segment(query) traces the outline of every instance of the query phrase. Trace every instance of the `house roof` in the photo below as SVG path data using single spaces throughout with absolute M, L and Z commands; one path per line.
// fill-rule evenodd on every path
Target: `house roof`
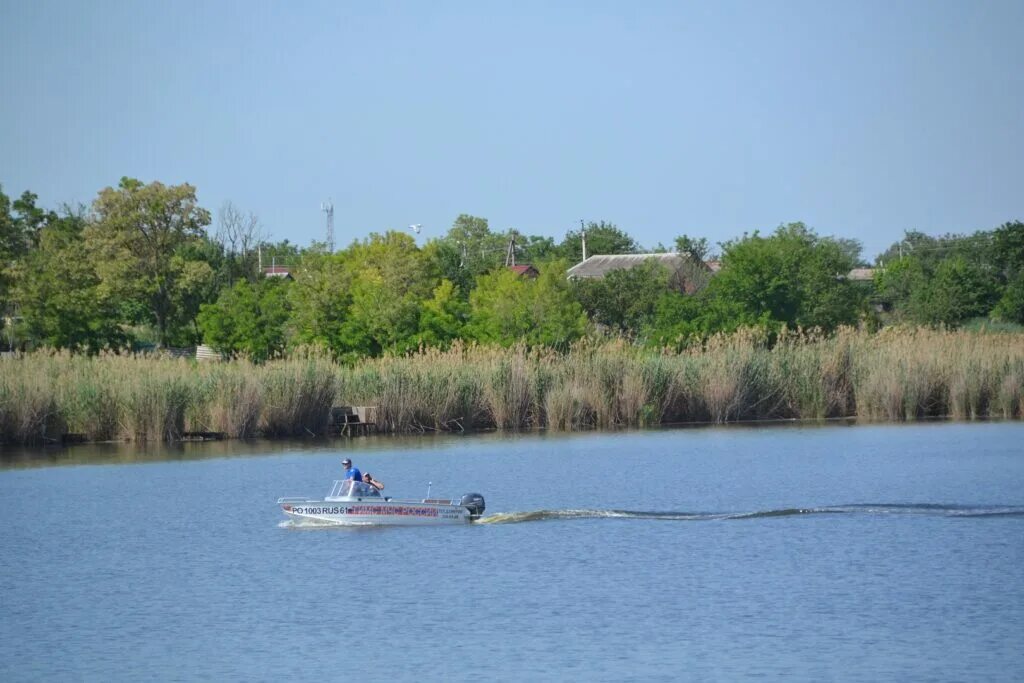
M 509 269 L 521 276 L 528 276 L 535 277 L 540 274 L 535 267 L 529 264 L 524 264 L 518 265 L 509 266 Z
M 847 278 L 852 281 L 869 281 L 873 279 L 875 268 L 855 268 L 848 273 Z
M 706 263 L 692 259 L 689 255 L 672 252 L 660 253 L 605 255 L 595 255 L 569 269 L 567 273 L 567 278 L 599 279 L 605 277 L 610 271 L 629 269 L 651 260 L 658 261 L 672 272 L 673 284 L 690 295 L 706 284 L 706 276 L 699 273 L 710 273 L 710 268 Z
M 673 252 L 664 253 L 629 254 L 609 255 L 595 255 L 572 267 L 567 272 L 567 276 L 571 278 L 603 278 L 609 271 L 632 268 L 652 259 L 659 261 L 668 268 L 675 270 L 692 262 L 689 256 Z
M 263 274 L 267 277 L 274 277 L 289 278 L 291 277 L 290 268 L 286 266 L 269 266 L 263 268 Z

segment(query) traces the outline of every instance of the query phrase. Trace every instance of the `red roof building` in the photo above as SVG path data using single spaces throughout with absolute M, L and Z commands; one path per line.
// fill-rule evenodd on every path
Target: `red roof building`
M 531 265 L 527 264 L 522 265 L 517 265 L 509 266 L 509 269 L 522 277 L 535 278 L 539 276 L 539 271 Z
M 290 269 L 286 266 L 275 266 L 263 267 L 263 275 L 268 278 L 272 277 L 283 278 L 292 280 L 295 279 L 291 276 Z

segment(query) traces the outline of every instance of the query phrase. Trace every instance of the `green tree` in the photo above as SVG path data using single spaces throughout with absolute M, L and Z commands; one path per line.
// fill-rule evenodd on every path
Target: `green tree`
M 192 185 L 166 186 L 159 182 L 146 183 L 123 177 L 118 187 L 101 190 L 93 204 L 94 220 L 84 231 L 86 246 L 94 259 L 104 295 L 138 301 L 156 327 L 158 345 L 166 345 L 180 326 L 194 321 L 195 311 L 185 310 L 188 294 L 213 276 L 208 263 L 191 258 L 185 248 L 201 240 L 210 221 L 210 213 L 198 206 Z
M 432 298 L 424 302 L 420 311 L 418 331 L 416 342 L 425 346 L 446 348 L 456 339 L 461 338 L 469 313 L 469 306 L 459 295 L 454 284 L 450 280 L 445 279 L 434 289 Z
M 883 268 L 878 268 L 874 275 L 874 285 L 877 299 L 891 306 L 898 317 L 905 317 L 907 306 L 914 292 L 923 289 L 927 284 L 928 278 L 923 265 L 919 259 L 910 257 L 896 260 Z
M 741 319 L 769 320 L 776 324 L 831 330 L 842 324 L 854 324 L 864 309 L 864 295 L 845 278 L 855 264 L 850 253 L 832 240 L 821 238 L 800 222 L 779 227 L 769 238 L 757 234 L 725 244 L 721 269 L 708 286 L 708 294 L 719 309 L 741 312 Z
M 707 261 L 711 256 L 711 247 L 706 238 L 692 238 L 685 234 L 676 237 L 674 243 L 676 253 L 685 254 L 698 261 Z
M 594 255 L 628 254 L 641 252 L 640 245 L 628 234 L 613 224 L 601 221 L 599 222 L 589 222 L 586 227 L 586 246 L 588 257 Z M 582 230 L 570 230 L 558 247 L 558 255 L 572 263 L 579 263 L 582 259 Z
M 525 236 L 517 235 L 516 243 L 517 249 L 517 262 L 539 265 L 558 257 L 557 247 L 553 238 L 535 235 Z
M 1007 282 L 1015 280 L 1019 274 L 1024 273 L 1024 223 L 1017 221 L 1005 223 L 993 232 L 992 243 L 993 261 Z
M 918 232 L 907 232 L 904 240 L 892 246 L 878 261 L 886 265 L 875 277 L 876 297 L 892 305 L 895 318 L 928 325 L 957 325 L 969 318 L 988 314 L 1001 296 L 1004 284 L 1015 272 L 1014 242 L 1019 239 L 1014 224 L 1007 224 L 993 232 L 979 231 L 970 236 L 951 234 L 935 237 Z
M 0 184 L 0 329 L 4 329 L 7 324 L 7 316 L 9 312 L 9 299 L 12 274 L 12 270 L 17 252 L 16 244 L 20 243 L 14 218 L 11 213 L 11 204 L 10 199 L 4 192 Z M 10 330 L 6 330 L 8 339 L 10 337 Z
M 657 302 L 653 322 L 642 332 L 648 346 L 659 347 L 672 347 L 679 351 L 694 342 L 700 342 L 716 332 L 732 333 L 741 327 L 758 327 L 768 329 L 775 325 L 766 311 L 757 316 L 747 306 L 730 299 L 713 296 L 706 290 L 693 295 L 689 295 L 673 291 L 663 293 Z
M 888 267 L 895 261 L 914 257 L 919 260 L 926 273 L 931 274 L 942 260 L 955 256 L 959 256 L 983 269 L 991 268 L 993 260 L 993 233 L 979 230 L 972 235 L 948 234 L 937 236 L 931 236 L 919 231 L 907 231 L 903 239 L 895 243 L 876 259 L 876 264 Z
M 417 246 L 412 236 L 396 231 L 389 231 L 383 235 L 373 234 L 365 241 L 352 244 L 346 256 L 346 264 L 353 274 L 350 310 L 346 324 L 351 351 L 376 356 L 385 351 L 405 351 L 416 346 L 421 303 L 429 297 L 437 282 L 430 261 Z
M 585 334 L 587 318 L 580 304 L 575 300 L 565 277 L 566 263 L 562 261 L 553 261 L 543 267 L 536 279 L 525 278 L 508 269 L 499 269 L 479 277 L 477 286 L 470 295 L 470 319 L 467 329 L 472 338 L 484 343 L 496 343 L 506 347 L 523 340 L 526 344 L 564 347 Z
M 119 324 L 119 306 L 102 288 L 94 265 L 83 248 L 82 234 L 86 221 L 82 213 L 66 211 L 63 216 L 47 216 L 45 225 L 38 229 L 38 247 L 24 256 L 14 271 L 15 279 L 14 296 L 21 316 L 24 335 L 38 345 L 88 351 L 96 351 L 105 347 L 119 347 L 127 343 L 128 338 Z
M 45 225 L 58 221 L 58 215 L 52 211 L 46 211 L 36 206 L 37 195 L 28 191 L 23 192 L 21 196 L 13 201 L 5 194 L 0 185 L 0 327 L 4 326 L 6 317 L 13 313 L 10 297 L 13 284 L 14 273 L 19 261 L 38 245 L 40 232 Z
M 993 317 L 1000 320 L 1024 325 L 1024 271 L 1021 271 L 1016 277 L 1008 283 L 993 311 Z
M 907 311 L 911 319 L 923 324 L 955 326 L 970 318 L 987 315 L 997 301 L 997 290 L 990 276 L 979 266 L 970 262 L 961 255 L 944 259 L 938 264 L 933 275 L 922 284 L 912 289 L 907 305 Z
M 457 289 L 465 294 L 473 289 L 477 277 L 504 264 L 508 241 L 508 236 L 494 233 L 489 228 L 487 219 L 461 213 L 456 219 L 444 238 L 431 242 L 425 250 L 435 266 L 440 277 L 450 280 L 456 285 Z
M 289 340 L 294 345 L 316 345 L 331 349 L 334 353 L 340 354 L 352 345 L 345 337 L 345 326 L 351 301 L 353 274 L 346 266 L 343 253 L 329 255 L 325 253 L 314 251 L 305 251 L 293 265 L 290 272 L 295 281 L 289 289 L 289 297 L 292 313 L 289 323 Z
M 620 334 L 636 337 L 654 322 L 659 299 L 670 290 L 670 270 L 653 259 L 634 267 L 614 270 L 599 279 L 584 279 L 573 282 L 575 294 L 591 321 Z
M 264 241 L 259 243 L 256 248 L 258 259 L 261 261 L 264 268 L 272 265 L 287 266 L 295 266 L 301 262 L 303 258 L 303 250 L 286 239 L 282 241 L 274 243 Z
M 257 361 L 263 361 L 283 351 L 286 343 L 286 325 L 289 315 L 289 309 L 287 293 L 288 282 L 279 278 L 269 278 L 253 283 L 243 279 L 236 282 L 234 286 L 223 291 L 215 303 L 202 305 L 199 315 L 199 326 L 202 331 L 204 341 L 220 351 L 231 353 L 243 353 Z

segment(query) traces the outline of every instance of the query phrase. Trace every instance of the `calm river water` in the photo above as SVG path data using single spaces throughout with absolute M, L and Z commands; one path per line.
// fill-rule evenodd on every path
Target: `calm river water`
M 759 677 L 813 681 L 1020 681 L 1024 671 L 1024 424 L 998 423 L 871 426 L 730 427 L 604 434 L 355 439 L 325 442 L 197 444 L 146 453 L 123 447 L 73 449 L 44 455 L 5 454 L 0 472 L 0 680 L 446 680 L 664 680 L 735 681 Z M 479 491 L 487 498 L 487 523 L 455 527 L 298 530 L 281 525 L 278 496 L 322 496 L 339 473 L 343 453 L 385 482 L 390 495 L 423 496 L 430 480 L 433 495 Z

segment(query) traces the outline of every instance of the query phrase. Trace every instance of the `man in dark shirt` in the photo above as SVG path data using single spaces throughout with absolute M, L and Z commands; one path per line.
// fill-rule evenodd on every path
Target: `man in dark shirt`
M 352 461 L 348 458 L 344 458 L 342 462 L 343 467 L 346 468 L 343 477 L 345 479 L 352 479 L 356 481 L 362 481 L 362 475 L 359 469 L 353 466 Z

